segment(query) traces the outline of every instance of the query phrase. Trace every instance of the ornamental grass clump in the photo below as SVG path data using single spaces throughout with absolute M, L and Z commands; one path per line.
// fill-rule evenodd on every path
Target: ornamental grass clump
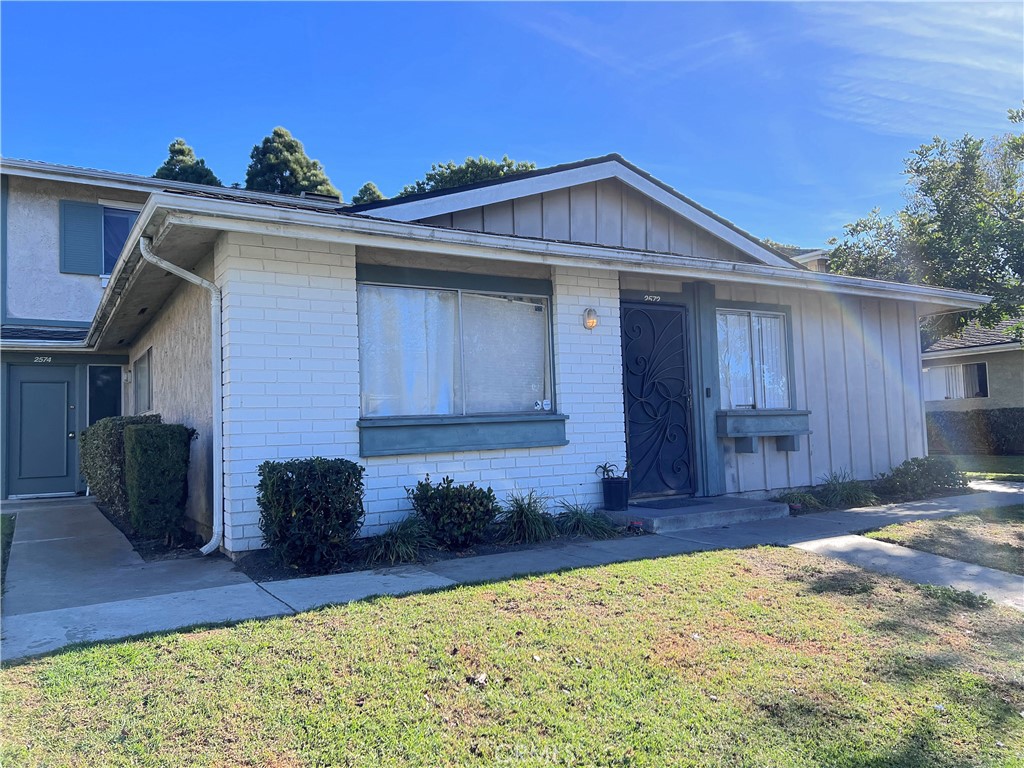
M 815 493 L 824 505 L 831 508 L 851 508 L 872 505 L 878 503 L 878 497 L 864 484 L 856 480 L 851 472 L 845 469 L 840 469 L 824 475 L 822 484 Z
M 604 514 L 594 511 L 589 504 L 575 502 L 569 502 L 563 499 L 558 502 L 561 511 L 555 519 L 556 526 L 562 535 L 570 537 L 587 537 L 593 539 L 608 539 L 618 536 L 619 528 Z
M 284 565 L 304 572 L 323 573 L 332 570 L 347 560 L 352 552 L 354 539 L 363 522 L 363 467 L 348 460 L 315 457 L 307 459 L 263 462 L 258 468 L 259 478 L 257 501 L 260 512 L 260 526 L 265 544 Z
M 452 479 L 446 476 L 438 484 L 431 484 L 429 473 L 424 480 L 418 482 L 414 488 L 405 488 L 413 508 L 428 524 L 433 535 L 441 544 L 454 549 L 465 548 L 480 540 L 488 527 L 494 520 L 499 510 L 498 503 L 491 488 L 477 488 L 474 483 L 456 485 Z
M 402 520 L 390 526 L 384 533 L 365 540 L 364 551 L 367 564 L 374 565 L 384 563 L 393 564 L 414 562 L 418 560 L 421 549 L 436 546 L 429 524 L 419 515 L 414 512 Z
M 545 498 L 533 490 L 524 493 L 518 491 L 509 494 L 502 511 L 498 517 L 499 534 L 502 540 L 509 544 L 537 543 L 550 540 L 558 534 L 554 518 L 547 512 Z

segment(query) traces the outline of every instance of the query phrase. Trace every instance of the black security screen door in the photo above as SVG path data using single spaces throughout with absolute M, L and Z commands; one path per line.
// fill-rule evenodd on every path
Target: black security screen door
M 623 304 L 622 311 L 623 366 L 628 454 L 631 466 L 631 494 L 636 495 L 676 493 L 684 494 L 693 493 L 693 463 L 691 441 L 691 390 L 687 360 L 687 317 L 685 308 Z

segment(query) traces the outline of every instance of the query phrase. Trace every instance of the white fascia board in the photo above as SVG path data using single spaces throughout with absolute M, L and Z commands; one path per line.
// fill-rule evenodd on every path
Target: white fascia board
M 154 193 L 170 189 L 188 192 L 224 193 L 250 197 L 257 203 L 264 201 L 276 201 L 323 207 L 328 213 L 342 207 L 343 203 L 313 200 L 287 195 L 251 191 L 226 187 L 218 187 L 101 170 L 51 164 L 38 161 L 0 159 L 0 173 L 16 176 L 51 181 L 149 193 Z
M 132 246 L 157 210 L 167 211 L 163 229 L 179 225 L 230 232 L 275 235 L 479 258 L 642 273 L 725 282 L 750 283 L 915 302 L 922 305 L 922 315 L 985 306 L 991 298 L 967 292 L 838 275 L 756 264 L 747 264 L 605 247 L 450 229 L 343 214 L 328 215 L 291 209 L 274 209 L 270 220 L 265 208 L 246 203 L 156 194 L 152 195 L 128 238 Z M 111 297 L 119 273 L 127 261 L 124 253 L 100 306 Z M 157 247 L 162 239 L 159 232 L 153 240 Z
M 84 341 L 68 341 L 46 340 L 33 341 L 27 340 L 8 341 L 0 340 L 0 349 L 7 351 L 24 351 L 51 350 L 90 351 L 91 347 L 87 346 Z
M 931 360 L 958 357 L 973 356 L 1004 352 L 1020 351 L 1024 351 L 1024 345 L 1016 342 L 1009 342 L 1007 343 L 995 344 L 983 346 L 961 348 L 953 350 L 939 350 L 922 353 L 921 357 L 925 360 Z
M 689 204 L 615 160 L 518 180 L 512 178 L 499 184 L 368 210 L 362 214 L 372 216 L 377 213 L 391 220 L 408 222 L 543 193 L 597 181 L 615 178 L 759 261 L 776 267 L 793 268 L 790 263 L 701 210 Z

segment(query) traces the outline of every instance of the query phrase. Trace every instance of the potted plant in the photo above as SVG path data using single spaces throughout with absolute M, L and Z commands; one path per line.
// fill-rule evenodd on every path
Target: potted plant
M 629 479 L 626 472 L 619 474 L 617 464 L 604 463 L 597 466 L 595 472 L 601 476 L 604 505 L 604 509 L 608 511 L 622 511 L 627 509 L 629 494 Z

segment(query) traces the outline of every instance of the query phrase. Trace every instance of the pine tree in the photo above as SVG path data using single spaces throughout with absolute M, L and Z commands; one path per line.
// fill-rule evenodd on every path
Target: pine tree
M 463 164 L 456 164 L 452 161 L 440 164 L 434 164 L 424 178 L 404 187 L 399 196 L 401 197 L 464 185 L 508 176 L 537 169 L 535 163 L 523 161 L 519 162 L 511 160 L 506 154 L 499 162 L 481 156 L 477 158 L 467 157 Z
M 201 158 L 197 159 L 193 149 L 181 138 L 176 138 L 168 147 L 169 156 L 154 174 L 155 178 L 201 184 L 219 187 L 223 186 L 220 180 L 205 164 L 205 160 Z
M 271 135 L 264 138 L 261 143 L 254 146 L 250 156 L 251 161 L 247 169 L 245 189 L 282 194 L 297 195 L 304 192 L 341 197 L 341 193 L 333 186 L 319 162 L 308 157 L 301 142 L 292 136 L 288 130 L 282 127 L 275 127 Z
M 368 181 L 363 185 L 352 199 L 352 204 L 360 204 L 374 202 L 387 199 L 372 181 Z

